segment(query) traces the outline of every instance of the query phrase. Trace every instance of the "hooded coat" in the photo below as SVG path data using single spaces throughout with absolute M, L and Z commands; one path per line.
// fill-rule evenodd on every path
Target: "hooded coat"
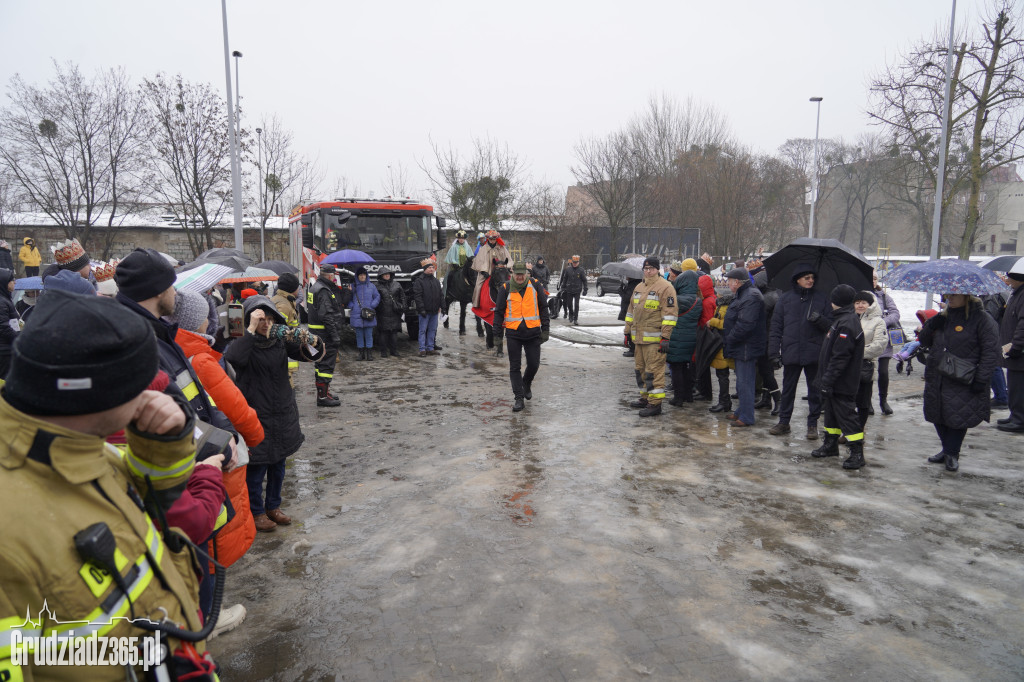
M 375 285 L 368 279 L 364 282 L 359 282 L 358 278 L 359 274 L 366 274 L 365 268 L 360 267 L 356 272 L 356 280 L 352 286 L 353 295 L 350 304 L 350 325 L 355 328 L 370 328 L 378 326 L 376 318 L 368 320 L 362 319 L 361 312 L 364 308 L 376 310 L 380 303 L 381 297 Z
M 532 274 L 547 290 L 551 275 L 549 268 L 538 258 L 538 262 L 533 265 L 532 270 Z
M 691 361 L 696 344 L 698 325 L 703 310 L 702 299 L 698 284 L 698 273 L 694 271 L 683 271 L 673 282 L 676 292 L 676 298 L 678 310 L 677 322 L 671 336 L 666 360 L 671 363 L 685 363 Z
M 713 279 L 708 275 L 701 275 L 698 279 L 698 284 L 702 298 L 701 304 L 702 310 L 698 323 L 698 327 L 704 327 L 715 314 L 716 308 L 716 294 Z
M 1001 359 L 1002 366 L 1010 370 L 1019 371 L 1024 370 L 1024 355 L 1018 352 L 1024 350 L 1024 284 L 1013 291 L 1006 303 L 1000 323 L 999 332 L 999 341 L 1000 345 L 1011 344 L 1011 352 L 1015 357 L 1005 357 Z
M 7 243 L 0 239 L 0 269 L 5 269 L 13 271 L 15 270 L 11 251 Z
M 795 269 L 791 290 L 783 293 L 779 296 L 772 316 L 768 344 L 768 357 L 781 357 L 782 364 L 803 366 L 812 365 L 818 362 L 820 351 L 832 318 L 832 309 L 828 297 L 814 288 L 806 289 L 797 284 L 797 275 L 814 271 L 808 266 Z M 813 312 L 821 316 L 817 321 L 812 322 L 808 319 Z
M 34 244 L 30 245 L 33 240 L 27 237 L 23 239 L 23 245 L 19 251 L 19 258 L 25 267 L 39 267 L 42 261 L 41 255 L 38 249 Z
M 989 387 L 999 357 L 998 330 L 994 321 L 984 310 L 981 301 L 971 296 L 964 307 L 946 310 L 932 317 L 923 327 L 918 337 L 923 347 L 935 349 L 928 354 L 925 368 L 924 415 L 926 421 L 956 429 L 971 428 L 990 418 L 990 404 Z M 946 352 L 977 365 L 974 384 L 967 385 L 941 375 L 939 367 Z
M 864 352 L 863 357 L 864 361 L 873 363 L 876 359 L 883 356 L 887 347 L 891 350 L 885 321 L 876 299 L 860 317 L 861 326 L 864 336 Z
M 406 294 L 400 285 L 391 274 L 386 282 L 380 274 L 376 286 L 381 300 L 377 308 L 377 321 L 381 332 L 396 332 L 401 331 L 402 317 L 406 308 Z
M 270 339 L 255 336 L 247 330 L 252 313 L 257 307 L 265 311 L 271 321 L 285 325 L 285 320 L 266 296 L 252 296 L 243 303 L 246 332 L 230 344 L 224 354 L 225 361 L 230 363 L 236 374 L 235 382 L 247 402 L 255 410 L 266 436 L 257 446 L 250 448 L 250 465 L 270 465 L 282 460 L 296 452 L 305 440 L 300 429 L 298 411 L 293 390 L 289 382 L 288 359 L 308 361 L 303 355 L 299 344 L 288 342 L 278 338 Z

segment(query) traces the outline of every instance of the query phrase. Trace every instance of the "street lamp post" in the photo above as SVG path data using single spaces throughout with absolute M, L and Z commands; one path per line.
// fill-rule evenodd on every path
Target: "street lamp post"
M 229 151 L 231 162 L 235 249 L 244 250 L 244 244 L 242 230 L 242 206 L 240 168 L 238 154 L 238 145 L 236 128 L 233 124 L 235 120 L 232 98 L 232 87 L 231 80 L 226 0 L 222 0 L 222 15 L 225 70 L 228 116 Z
M 636 178 L 637 174 L 636 163 L 636 159 L 638 155 L 638 150 L 632 149 L 631 156 L 633 161 L 632 186 L 632 253 L 637 254 L 636 245 Z
M 265 261 L 265 224 L 266 220 L 265 199 L 263 191 L 263 185 L 264 171 L 262 167 L 262 128 L 257 127 L 255 130 L 257 134 L 258 144 L 258 185 L 259 199 L 258 203 L 260 215 L 261 261 Z
M 236 136 L 240 138 L 240 109 L 239 66 L 239 60 L 243 55 L 240 51 L 236 50 L 231 53 L 235 60 L 235 112 Z
M 818 153 L 820 122 L 820 105 L 823 97 L 811 97 L 809 101 L 817 103 L 816 127 L 814 149 L 814 164 L 812 180 L 812 190 L 809 226 L 809 238 L 814 236 L 815 211 L 818 192 Z

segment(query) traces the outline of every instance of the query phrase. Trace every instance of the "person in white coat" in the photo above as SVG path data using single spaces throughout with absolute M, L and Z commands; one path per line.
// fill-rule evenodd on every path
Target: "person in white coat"
M 888 337 L 885 320 L 873 294 L 868 291 L 860 291 L 855 298 L 855 310 L 859 316 L 864 336 L 864 355 L 859 388 L 856 399 L 857 410 L 862 432 L 870 414 L 873 383 L 877 359 L 885 353 L 888 345 Z

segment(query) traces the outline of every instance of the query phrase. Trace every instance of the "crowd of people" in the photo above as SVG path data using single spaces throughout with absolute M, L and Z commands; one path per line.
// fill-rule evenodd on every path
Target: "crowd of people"
M 713 369 L 718 381 L 718 397 L 710 412 L 727 413 L 734 427 L 751 427 L 757 422 L 756 409 L 768 409 L 779 419 L 767 432 L 775 437 L 790 434 L 802 375 L 805 387 L 807 440 L 819 440 L 819 421 L 823 422 L 824 442 L 810 454 L 815 457 L 838 456 L 841 443 L 850 449 L 842 467 L 855 470 L 864 466 L 864 431 L 873 410 L 874 383 L 877 377 L 879 409 L 884 416 L 894 414 L 888 401 L 889 363 L 894 354 L 892 338 L 902 336 L 899 309 L 874 276 L 871 290 L 858 290 L 842 282 L 825 292 L 817 286 L 818 273 L 809 263 L 795 266 L 789 291 L 771 290 L 763 263 L 738 261 L 725 275 L 727 292 L 716 292 L 706 257 L 673 263 L 664 277 L 657 257 L 644 260 L 643 279 L 624 291 L 625 355 L 634 357 L 639 398 L 630 404 L 642 418 L 662 414 L 666 369 L 671 378 L 673 407 L 712 398 L 710 373 Z M 900 364 L 925 355 L 924 417 L 935 427 L 942 449 L 927 460 L 957 472 L 962 443 L 968 429 L 990 419 L 990 410 L 1007 407 L 1010 415 L 997 421 L 998 430 L 1024 433 L 1024 305 L 1024 271 L 1009 270 L 1003 278 L 1012 291 L 1008 298 L 998 295 L 983 297 L 949 293 L 942 296 L 942 311 L 918 311 L 917 339 L 895 354 Z M 735 374 L 734 390 L 730 392 L 730 371 Z M 781 388 L 774 374 L 782 369 Z

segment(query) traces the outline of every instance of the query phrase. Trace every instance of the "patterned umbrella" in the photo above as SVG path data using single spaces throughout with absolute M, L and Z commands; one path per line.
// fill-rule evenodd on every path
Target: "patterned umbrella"
M 968 261 L 956 259 L 943 259 L 929 261 L 903 264 L 895 267 L 878 281 L 891 289 L 948 294 L 986 295 L 1006 292 L 1008 288 L 994 271 L 982 268 Z
M 240 283 L 262 281 L 275 281 L 279 278 L 278 274 L 271 270 L 252 266 L 248 266 L 244 271 L 236 271 L 226 278 L 222 278 L 219 282 L 226 283 Z
M 42 277 L 40 276 L 33 276 L 31 277 L 26 277 L 15 280 L 15 291 L 26 290 L 43 290 Z
M 233 273 L 234 269 L 230 266 L 210 263 L 206 263 L 192 269 L 183 271 L 178 274 L 174 285 L 176 289 L 190 291 L 198 293 L 204 292 L 212 288 L 225 277 Z

